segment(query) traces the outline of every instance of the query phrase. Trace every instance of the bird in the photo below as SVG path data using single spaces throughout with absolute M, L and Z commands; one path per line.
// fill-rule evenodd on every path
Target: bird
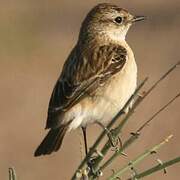
M 124 106 L 135 90 L 137 85 L 137 66 L 133 51 L 126 41 L 126 36 L 131 25 L 138 21 L 144 20 L 145 16 L 134 16 L 125 9 L 113 4 L 107 3 L 101 3 L 92 8 L 84 19 L 80 28 L 79 36 L 77 42 L 67 58 L 65 62 L 61 73 L 55 85 L 50 98 L 47 116 L 47 120 L 45 129 L 49 131 L 35 152 L 34 156 L 48 155 L 59 150 L 61 146 L 66 133 L 78 128 L 82 128 L 85 142 L 86 154 L 87 152 L 86 127 L 91 124 L 99 123 L 105 126 Z

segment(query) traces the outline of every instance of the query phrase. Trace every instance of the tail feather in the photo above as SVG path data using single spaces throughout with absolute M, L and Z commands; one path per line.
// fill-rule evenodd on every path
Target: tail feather
M 34 154 L 34 156 L 39 156 L 41 155 L 52 154 L 50 153 L 54 152 L 58 151 L 61 146 L 63 139 L 68 128 L 68 126 L 67 125 L 63 125 L 58 128 L 56 129 L 51 129 L 48 133 L 44 139 L 41 143 L 36 150 Z

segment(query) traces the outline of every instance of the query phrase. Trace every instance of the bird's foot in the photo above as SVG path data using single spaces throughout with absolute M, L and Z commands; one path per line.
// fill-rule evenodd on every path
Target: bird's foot
M 119 136 L 116 136 L 116 132 L 115 134 L 116 130 L 114 129 L 110 129 L 112 130 L 108 131 L 107 135 L 109 139 L 109 141 L 112 147 L 115 148 L 120 145 L 121 148 L 122 146 L 122 142 Z
M 101 123 L 99 122 L 97 122 L 105 131 L 109 140 L 110 143 L 112 147 L 118 149 L 122 147 L 122 141 L 120 137 L 116 135 L 116 129 L 112 129 L 110 130 Z
M 117 151 L 123 147 L 123 144 L 121 139 L 119 135 L 118 137 L 116 134 L 116 129 L 112 129 L 108 132 L 110 132 L 108 135 L 109 141 L 113 149 L 111 150 L 116 151 Z

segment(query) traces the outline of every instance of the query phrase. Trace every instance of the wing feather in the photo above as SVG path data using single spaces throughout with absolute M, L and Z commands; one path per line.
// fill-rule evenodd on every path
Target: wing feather
M 68 110 L 77 103 L 88 94 L 95 91 L 98 87 L 106 82 L 110 78 L 115 74 L 119 72 L 123 67 L 126 61 L 127 56 L 127 52 L 125 48 L 118 45 L 111 44 L 109 45 L 105 45 L 94 48 L 90 51 L 83 52 L 76 47 L 72 51 L 64 66 L 60 77 L 57 82 L 55 86 L 49 103 L 48 116 L 47 121 L 46 128 L 51 128 L 53 127 L 62 120 L 58 118 L 60 114 Z

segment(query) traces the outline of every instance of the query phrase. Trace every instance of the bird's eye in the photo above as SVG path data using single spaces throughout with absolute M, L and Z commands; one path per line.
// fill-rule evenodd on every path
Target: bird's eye
M 119 16 L 115 18 L 115 22 L 119 24 L 121 24 L 123 20 L 123 18 Z

